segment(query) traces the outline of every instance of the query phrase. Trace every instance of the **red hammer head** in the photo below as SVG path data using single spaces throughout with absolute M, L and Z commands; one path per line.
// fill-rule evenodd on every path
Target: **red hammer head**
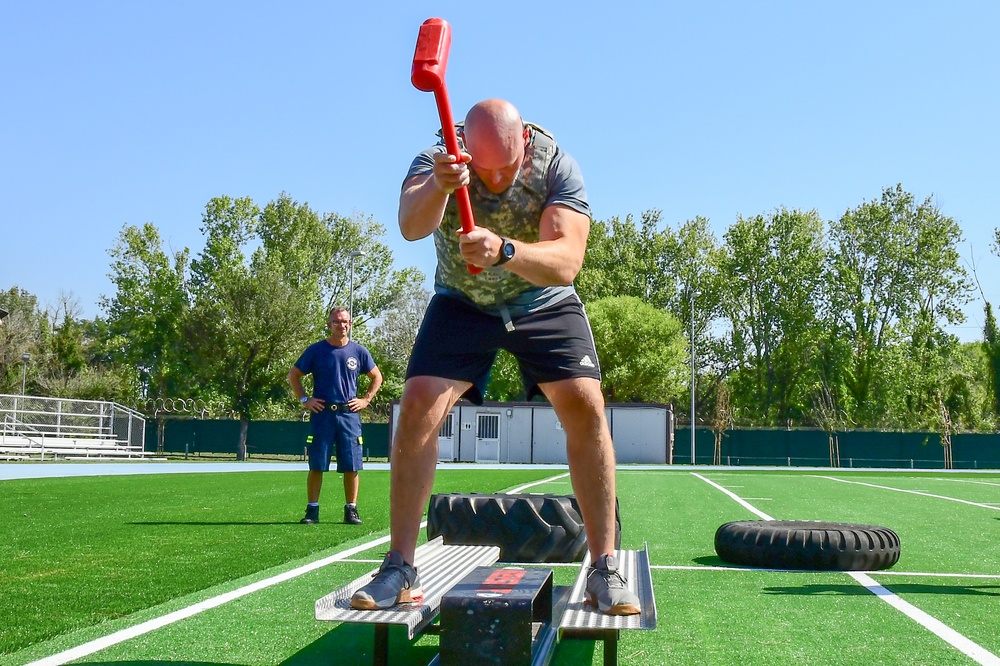
M 421 25 L 418 35 L 411 73 L 411 82 L 418 89 L 425 92 L 433 92 L 440 89 L 444 85 L 445 75 L 451 42 L 451 27 L 443 18 L 429 18 Z

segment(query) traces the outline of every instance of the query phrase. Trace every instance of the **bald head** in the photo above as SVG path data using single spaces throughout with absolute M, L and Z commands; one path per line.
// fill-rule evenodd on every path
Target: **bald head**
M 472 157 L 471 167 L 492 192 L 500 193 L 512 184 L 522 163 L 529 134 L 516 108 L 507 101 L 499 99 L 489 99 L 478 103 L 470 109 L 465 119 L 464 134 L 466 149 Z

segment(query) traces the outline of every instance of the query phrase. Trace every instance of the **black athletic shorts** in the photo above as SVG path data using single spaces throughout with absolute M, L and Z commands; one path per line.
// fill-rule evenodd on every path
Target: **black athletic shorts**
M 593 335 L 582 304 L 575 295 L 544 309 L 513 319 L 514 331 L 508 331 L 502 318 L 484 312 L 472 305 L 456 298 L 438 294 L 433 296 L 425 314 L 413 348 L 406 374 L 407 379 L 417 376 L 431 376 L 470 382 L 474 385 L 462 396 L 476 404 L 481 404 L 489 378 L 489 373 L 499 349 L 507 350 L 517 359 L 529 400 L 540 392 L 537 384 L 580 377 L 601 378 Z

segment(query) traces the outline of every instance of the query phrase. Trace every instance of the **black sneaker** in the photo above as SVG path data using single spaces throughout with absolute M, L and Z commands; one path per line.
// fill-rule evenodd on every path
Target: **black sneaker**
M 344 512 L 344 523 L 355 525 L 359 525 L 363 523 L 359 516 L 358 510 L 356 505 L 345 505 Z
M 313 524 L 319 522 L 319 506 L 311 506 L 307 505 L 305 516 L 300 521 L 301 524 Z
M 631 615 L 640 613 L 638 597 L 628 589 L 625 579 L 621 574 L 615 557 L 611 555 L 602 555 L 594 566 L 589 568 L 586 586 L 585 602 L 598 608 L 601 613 L 612 615 Z

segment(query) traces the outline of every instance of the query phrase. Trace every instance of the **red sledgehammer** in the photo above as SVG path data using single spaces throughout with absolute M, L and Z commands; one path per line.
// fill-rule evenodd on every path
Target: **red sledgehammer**
M 419 90 L 426 92 L 433 92 L 437 106 L 442 127 L 442 133 L 447 151 L 457 159 L 460 159 L 460 151 L 450 103 L 445 82 L 445 75 L 451 43 L 451 29 L 446 20 L 439 18 L 429 18 L 421 25 L 418 35 L 411 73 L 411 82 Z M 459 210 L 462 228 L 461 233 L 468 233 L 476 228 L 470 197 L 467 187 L 463 186 L 454 192 Z M 483 269 L 468 264 L 469 273 L 477 274 Z

